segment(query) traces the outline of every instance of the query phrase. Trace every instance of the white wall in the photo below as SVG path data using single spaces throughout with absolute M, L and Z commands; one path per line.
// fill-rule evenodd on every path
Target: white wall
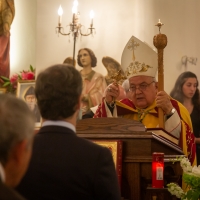
M 128 40 L 133 35 L 146 42 L 153 47 L 153 36 L 158 33 L 158 29 L 155 25 L 159 18 L 165 24 L 160 31 L 168 36 L 168 44 L 164 52 L 165 90 L 169 93 L 178 75 L 185 70 L 189 70 L 197 74 L 200 81 L 199 65 L 200 57 L 198 50 L 200 47 L 200 41 L 198 37 L 200 34 L 200 23 L 198 22 L 200 9 L 200 0 L 120 0 L 103 0 L 99 1 L 95 0 L 79 0 L 79 9 L 81 16 L 81 22 L 86 28 L 90 25 L 89 13 L 92 8 L 95 12 L 94 25 L 96 29 L 96 36 L 79 37 L 76 44 L 76 56 L 79 49 L 83 47 L 91 48 L 95 53 L 98 59 L 97 67 L 94 69 L 106 76 L 106 70 L 101 61 L 103 56 L 111 56 L 119 62 L 121 61 L 121 55 Z M 31 31 L 35 25 L 31 26 L 35 15 L 31 8 L 36 5 L 35 0 L 28 1 L 26 0 L 21 0 L 15 3 L 21 4 L 23 2 L 23 8 L 16 7 L 16 12 L 25 9 L 25 11 L 20 12 L 21 18 L 20 34 L 17 35 L 22 45 L 18 45 L 17 51 L 20 51 L 20 59 L 15 63 L 20 69 L 24 69 L 28 65 L 34 63 L 38 73 L 41 70 L 55 63 L 62 63 L 65 58 L 73 55 L 73 37 L 58 35 L 54 32 L 58 22 L 57 10 L 60 4 L 63 6 L 64 12 L 62 23 L 67 33 L 68 30 L 67 25 L 71 22 L 72 16 L 71 11 L 73 0 L 37 0 L 36 31 L 36 55 L 34 55 L 34 33 Z M 186 69 L 181 64 L 181 57 L 185 55 L 199 58 L 198 59 L 197 65 L 188 64 Z M 31 24 L 26 22 L 31 20 Z M 12 34 L 18 34 L 17 29 L 16 33 Z M 14 70 L 11 67 L 11 72 Z M 21 35 L 22 31 L 23 37 Z
M 36 63 L 35 49 L 36 39 L 36 0 L 15 0 L 15 17 L 11 27 L 11 38 L 10 55 L 11 75 L 20 71 L 24 70 L 28 70 L 30 65 L 31 65 L 36 68 L 35 62 Z

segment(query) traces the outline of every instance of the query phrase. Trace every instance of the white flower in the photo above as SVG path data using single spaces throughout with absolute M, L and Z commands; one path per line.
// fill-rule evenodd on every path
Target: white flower
M 183 170 L 183 181 L 186 181 L 190 189 L 185 193 L 183 191 L 179 186 L 174 183 L 167 184 L 168 190 L 172 195 L 176 195 L 177 198 L 181 198 L 181 200 L 187 200 L 191 199 L 196 200 L 198 199 L 198 194 L 200 194 L 200 164 L 197 168 L 197 166 L 192 167 L 190 162 L 189 162 L 188 158 L 184 157 L 180 157 L 173 160 L 174 162 L 179 161 L 180 161 L 180 164 Z
M 181 159 L 180 164 L 184 172 L 192 172 L 192 167 L 190 161 L 189 162 L 188 158 L 185 157 Z
M 184 193 L 181 187 L 174 183 L 171 183 L 166 186 L 168 186 L 168 190 L 172 195 L 176 195 L 177 198 L 179 198 L 183 197 Z
M 194 175 L 199 175 L 200 177 L 200 164 L 197 168 L 197 166 L 194 166 L 192 169 L 192 173 L 196 174 Z

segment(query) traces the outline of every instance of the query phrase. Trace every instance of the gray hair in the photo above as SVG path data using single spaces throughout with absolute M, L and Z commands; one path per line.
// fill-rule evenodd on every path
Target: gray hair
M 34 115 L 23 100 L 19 99 L 12 95 L 8 94 L 0 94 L 0 161 L 3 165 L 7 162 L 10 151 L 14 145 L 15 145 L 19 142 L 25 139 L 32 141 L 34 134 L 34 129 L 35 119 Z
M 127 94 L 128 91 L 129 93 L 130 84 L 129 83 L 129 79 L 126 79 L 122 84 L 122 86 Z

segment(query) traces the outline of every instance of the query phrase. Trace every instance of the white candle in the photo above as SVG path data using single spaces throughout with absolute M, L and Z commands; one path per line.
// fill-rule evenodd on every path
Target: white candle
M 58 14 L 59 18 L 58 23 L 61 24 L 62 20 L 63 10 L 61 6 L 61 4 L 58 10 Z
M 72 8 L 72 12 L 73 14 L 77 14 L 77 6 L 73 6 Z
M 92 9 L 90 12 L 91 24 L 92 26 L 93 24 L 94 12 Z
M 161 23 L 160 18 L 158 22 L 159 23 Z
M 73 6 L 78 7 L 78 1 L 76 0 L 74 0 L 73 5 Z

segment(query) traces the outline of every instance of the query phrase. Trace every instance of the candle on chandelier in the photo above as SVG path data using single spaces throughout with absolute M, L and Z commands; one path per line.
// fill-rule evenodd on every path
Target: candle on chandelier
M 73 17 L 72 18 L 72 23 L 75 24 L 76 14 L 77 16 L 77 11 L 78 1 L 74 1 L 74 4 L 72 8 Z
M 164 186 L 164 153 L 162 153 L 154 152 L 152 155 L 152 187 L 155 188 L 163 188 Z
M 92 26 L 93 24 L 94 12 L 92 9 L 90 12 L 91 24 Z
M 159 23 L 161 23 L 160 18 L 158 22 Z
M 58 24 L 61 25 L 62 20 L 63 10 L 61 6 L 61 4 L 58 10 L 58 16 L 59 16 L 58 20 Z

